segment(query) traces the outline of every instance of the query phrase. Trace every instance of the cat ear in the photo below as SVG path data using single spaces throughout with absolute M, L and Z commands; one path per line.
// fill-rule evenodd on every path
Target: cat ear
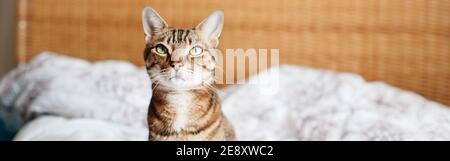
M 223 26 L 224 19 L 224 15 L 223 12 L 219 11 L 215 11 L 208 17 L 199 24 L 196 28 L 200 30 L 203 36 L 206 40 L 212 41 L 216 43 L 218 43 L 218 40 L 220 36 Z
M 149 41 L 151 37 L 152 36 L 157 33 L 161 32 L 162 30 L 168 26 L 167 24 L 156 11 L 151 8 L 147 7 L 143 9 L 142 16 L 142 21 L 144 30 L 146 37 L 146 41 Z

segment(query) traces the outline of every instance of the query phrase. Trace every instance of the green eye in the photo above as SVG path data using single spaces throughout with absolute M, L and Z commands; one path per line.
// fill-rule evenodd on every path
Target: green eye
M 198 56 L 202 54 L 203 53 L 203 49 L 201 47 L 197 46 L 195 47 L 193 47 L 189 52 L 190 55 L 193 56 Z
M 168 52 L 167 48 L 163 45 L 162 44 L 158 44 L 155 48 L 155 51 L 159 54 L 164 55 L 168 53 Z

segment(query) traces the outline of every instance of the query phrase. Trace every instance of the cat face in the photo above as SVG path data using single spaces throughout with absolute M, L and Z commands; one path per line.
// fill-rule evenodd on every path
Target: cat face
M 145 8 L 142 15 L 143 25 L 145 34 L 146 48 L 144 54 L 145 64 L 149 75 L 155 85 L 162 88 L 175 89 L 193 89 L 212 84 L 214 80 L 215 61 L 214 56 L 217 52 L 218 41 L 223 25 L 223 13 L 219 11 L 213 13 L 196 27 L 191 29 L 177 29 L 168 27 L 167 23 L 161 18 L 157 12 L 150 8 Z

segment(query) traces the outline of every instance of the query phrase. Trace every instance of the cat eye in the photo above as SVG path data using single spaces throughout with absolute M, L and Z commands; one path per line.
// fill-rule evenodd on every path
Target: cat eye
M 156 53 L 162 55 L 166 55 L 168 53 L 168 49 L 163 45 L 161 44 L 157 44 L 159 45 L 156 45 L 155 49 Z
M 199 56 L 203 53 L 203 49 L 201 47 L 197 46 L 196 46 L 192 48 L 191 48 L 189 52 L 190 55 L 194 57 Z

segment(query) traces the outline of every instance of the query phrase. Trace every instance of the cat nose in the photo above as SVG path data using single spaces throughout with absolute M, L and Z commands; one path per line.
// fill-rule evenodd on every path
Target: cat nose
M 172 63 L 171 66 L 173 68 L 176 70 L 178 70 L 184 65 L 181 63 Z

